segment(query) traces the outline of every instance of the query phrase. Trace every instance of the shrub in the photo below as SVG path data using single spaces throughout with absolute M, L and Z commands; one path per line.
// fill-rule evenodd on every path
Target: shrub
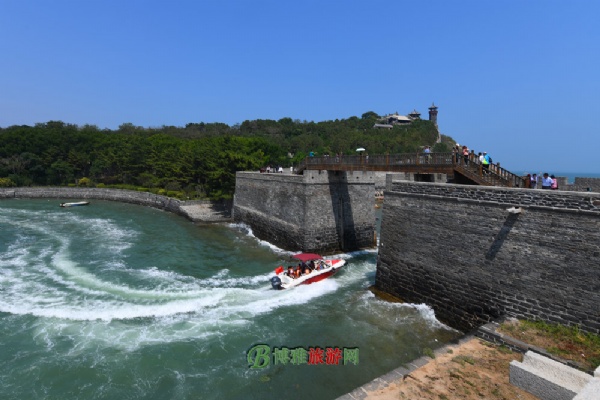
M 9 178 L 0 178 L 0 187 L 12 187 L 16 186 L 15 182 L 13 181 Z

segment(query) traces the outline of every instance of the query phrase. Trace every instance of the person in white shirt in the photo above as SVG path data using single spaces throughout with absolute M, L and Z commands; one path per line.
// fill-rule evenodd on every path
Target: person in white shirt
M 550 190 L 553 182 L 551 176 L 550 178 L 548 173 L 544 173 L 543 175 L 542 182 L 542 189 L 546 189 Z

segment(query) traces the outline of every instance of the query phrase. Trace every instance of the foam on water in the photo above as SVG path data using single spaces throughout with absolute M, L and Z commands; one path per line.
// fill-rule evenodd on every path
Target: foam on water
M 132 244 L 136 237 L 136 232 L 121 227 L 108 220 L 93 218 L 84 219 L 76 214 L 50 213 L 33 215 L 19 211 L 10 215 L 0 214 L 0 222 L 11 225 L 16 233 L 0 257 L 0 289 L 0 311 L 16 315 L 32 315 L 40 318 L 36 324 L 36 338 L 47 346 L 54 346 L 54 337 L 71 337 L 75 342 L 75 349 L 92 346 L 96 343 L 132 349 L 146 344 L 167 342 L 220 334 L 224 327 L 248 323 L 254 316 L 270 312 L 276 308 L 295 305 L 336 290 L 338 286 L 333 280 L 320 285 L 306 286 L 293 291 L 274 292 L 270 289 L 269 280 L 271 273 L 248 276 L 231 276 L 229 269 L 224 269 L 207 278 L 201 279 L 155 268 L 137 269 L 127 267 L 122 255 Z M 74 249 L 73 232 L 77 232 L 78 240 L 93 242 L 95 251 L 112 255 L 102 265 L 84 266 L 74 260 L 71 254 Z M 112 280 L 111 273 L 116 271 L 128 277 L 129 284 Z M 149 318 L 153 320 L 151 324 L 139 322 Z M 33 240 L 38 246 L 26 246 Z
M 218 336 L 252 322 L 256 316 L 272 312 L 278 308 L 307 304 L 315 299 L 356 283 L 366 285 L 366 277 L 373 274 L 372 262 L 352 262 L 353 258 L 373 254 L 377 249 L 333 256 L 349 261 L 345 268 L 332 279 L 325 280 L 313 285 L 303 285 L 292 290 L 272 291 L 269 282 L 272 272 L 243 276 L 235 275 L 226 267 L 207 277 L 200 278 L 154 267 L 142 268 L 130 268 L 124 253 L 136 243 L 138 233 L 109 219 L 89 218 L 73 213 L 41 212 L 33 213 L 19 210 L 8 213 L 0 211 L 0 223 L 10 225 L 15 233 L 0 256 L 0 311 L 16 315 L 32 315 L 39 318 L 36 322 L 36 340 L 48 347 L 53 347 L 57 337 L 69 337 L 73 342 L 73 351 L 80 351 L 91 346 L 111 346 L 132 350 L 144 345 Z M 88 263 L 76 262 L 72 254 L 87 244 L 93 251 Z M 281 257 L 296 253 L 283 250 L 263 241 L 258 243 Z M 415 306 L 432 324 L 437 322 L 432 311 L 426 307 Z M 251 228 L 238 224 L 232 227 L 252 236 Z M 359 303 L 367 306 L 373 300 L 365 296 Z M 101 261 L 95 261 L 93 254 L 105 254 Z M 377 310 L 395 306 L 377 304 Z M 34 241 L 36 246 L 27 246 Z
M 232 223 L 228 225 L 232 228 L 244 233 L 249 237 L 257 241 L 259 245 L 267 248 L 274 253 L 279 255 L 283 257 L 288 257 L 299 252 L 300 251 L 290 251 L 277 247 L 277 246 L 266 241 L 258 238 L 253 234 L 251 227 L 246 224 L 242 223 Z

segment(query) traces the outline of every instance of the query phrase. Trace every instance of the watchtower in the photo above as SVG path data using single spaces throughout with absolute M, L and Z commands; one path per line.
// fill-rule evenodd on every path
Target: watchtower
M 434 124 L 437 128 L 438 125 L 437 123 L 437 119 L 438 111 L 437 110 L 438 108 L 433 102 L 431 107 L 429 107 L 429 120 L 434 123 Z

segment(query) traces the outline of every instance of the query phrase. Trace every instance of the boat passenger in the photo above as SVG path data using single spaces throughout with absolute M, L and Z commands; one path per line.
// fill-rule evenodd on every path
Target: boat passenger
M 304 272 L 305 275 L 308 275 L 312 272 L 309 267 L 306 267 L 305 271 Z
M 314 260 L 312 260 L 309 262 L 309 266 L 311 270 L 314 270 L 315 268 L 315 264 Z
M 287 271 L 287 276 L 288 276 L 292 278 L 294 277 L 294 273 L 293 268 L 292 266 L 288 266 Z
M 295 275 L 297 279 L 298 278 L 302 275 L 302 269 L 299 267 L 297 267 L 295 271 Z

